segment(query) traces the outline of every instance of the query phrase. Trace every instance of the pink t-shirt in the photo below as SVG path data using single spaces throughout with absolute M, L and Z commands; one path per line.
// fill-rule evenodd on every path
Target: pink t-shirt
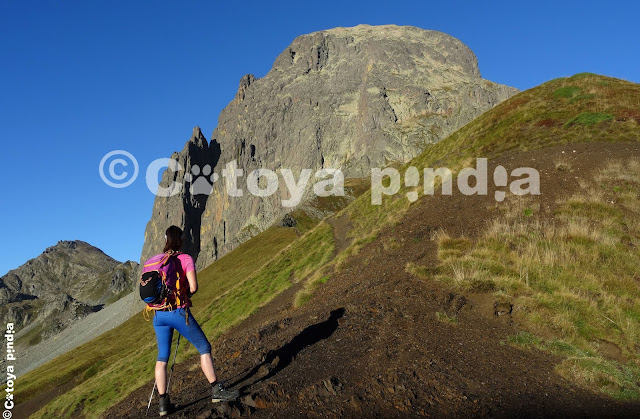
M 180 267 L 178 267 L 180 280 L 180 286 L 188 289 L 189 287 L 188 281 L 186 275 L 188 272 L 195 271 L 194 263 L 192 258 L 189 254 L 180 253 L 177 257 L 180 262 Z M 189 298 L 187 301 L 179 306 L 180 307 L 186 308 L 191 306 L 191 302 Z
M 177 257 L 180 261 L 183 274 L 186 276 L 187 273 L 191 271 L 195 271 L 194 263 L 192 258 L 189 254 L 182 253 L 177 256 Z

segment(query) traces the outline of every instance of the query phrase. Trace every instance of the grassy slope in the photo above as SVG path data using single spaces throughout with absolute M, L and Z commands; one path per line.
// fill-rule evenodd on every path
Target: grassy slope
M 640 269 L 640 174 L 640 162 L 632 160 L 625 165 L 611 164 L 591 182 L 584 182 L 582 193 L 563 202 L 553 224 L 533 222 L 528 211 L 506 214 L 476 242 L 463 238 L 441 237 L 438 254 L 442 262 L 435 273 L 426 267 L 410 266 L 407 270 L 420 276 L 439 279 L 466 290 L 493 289 L 495 294 L 513 302 L 520 324 L 529 331 L 513 338 L 513 343 L 536 346 L 567 357 L 557 370 L 566 377 L 584 386 L 624 399 L 640 399 L 640 328 L 640 285 L 636 277 Z M 579 74 L 569 78 L 556 79 L 519 94 L 484 114 L 443 141 L 431 147 L 404 167 L 449 167 L 454 171 L 473 164 L 471 158 L 496 156 L 506 151 L 537 149 L 560 144 L 593 141 L 640 141 L 640 85 L 592 74 Z M 382 226 L 399 219 L 410 205 L 404 194 L 411 189 L 403 188 L 394 197 L 386 197 L 380 207 L 369 205 L 370 194 L 366 194 L 346 209 L 355 227 L 349 234 L 357 240 L 371 240 Z M 628 361 L 625 365 L 600 356 L 598 349 L 603 341 L 615 343 Z M 613 208 L 607 201 L 609 191 L 621 207 Z
M 640 347 L 640 285 L 637 278 L 640 266 L 640 161 L 637 157 L 626 162 L 611 162 L 593 179 L 585 180 L 578 194 L 562 199 L 552 220 L 538 219 L 525 199 L 502 206 L 503 214 L 475 241 L 462 237 L 451 238 L 445 233 L 438 238 L 440 264 L 434 277 L 466 291 L 491 290 L 496 300 L 513 304 L 513 317 L 525 330 L 509 340 L 516 345 L 532 345 L 567 357 L 558 367 L 558 371 L 569 380 L 604 392 L 621 399 L 640 399 Z M 606 342 L 604 349 L 612 343 L 620 350 L 624 363 L 607 358 L 602 345 Z
M 615 141 L 638 140 L 640 130 L 636 121 L 640 120 L 640 86 L 620 80 L 585 74 L 569 78 L 553 80 L 529 91 L 523 92 L 486 113 L 441 142 L 428 148 L 408 165 L 419 167 L 448 167 L 454 170 L 468 165 L 474 157 L 491 157 L 507 150 L 541 148 L 551 145 L 583 141 Z M 278 230 L 266 231 L 213 264 L 200 274 L 202 289 L 196 297 L 194 311 L 208 336 L 212 338 L 250 314 L 261 304 L 289 286 L 291 271 L 297 280 L 311 275 L 311 281 L 321 281 L 328 265 L 339 267 L 341 262 L 368 241 L 374 240 L 378 231 L 401 216 L 410 205 L 404 194 L 408 190 L 404 189 L 394 197 L 386 197 L 380 207 L 371 205 L 370 193 L 365 193 L 343 211 L 350 217 L 353 227 L 349 233 L 354 242 L 333 259 L 334 245 L 330 227 L 323 222 L 296 241 L 290 236 L 276 239 Z M 147 380 L 149 367 L 155 358 L 153 331 L 139 318 L 134 318 L 118 328 L 22 377 L 20 389 L 16 397 L 23 399 L 72 377 L 80 377 L 82 384 L 52 402 L 39 412 L 39 416 L 68 415 L 80 404 L 85 414 L 96 415 Z M 191 354 L 183 352 L 183 358 Z
M 428 148 L 404 167 L 430 168 L 447 167 L 454 171 L 475 164 L 472 160 L 478 157 L 492 158 L 505 151 L 537 149 L 560 144 L 593 141 L 638 141 L 640 114 L 640 85 L 617 79 L 584 73 L 568 78 L 559 78 L 518 94 L 480 116 L 442 141 Z M 365 194 L 346 209 L 355 227 L 349 234 L 355 238 L 363 238 L 376 232 L 387 223 L 397 219 L 410 205 L 404 194 L 409 190 L 405 188 L 391 198 L 385 198 L 380 206 L 370 205 L 371 199 L 370 193 Z M 555 92 L 566 90 L 567 87 L 574 87 L 575 97 L 563 97 Z M 575 121 L 566 125 L 579 115 L 583 115 L 581 121 L 592 122 L 605 117 L 605 121 L 586 125 Z
M 200 291 L 194 298 L 194 313 L 208 337 L 213 339 L 229 327 L 245 318 L 262 304 L 290 285 L 290 275 L 300 278 L 327 260 L 333 252 L 332 234 L 329 226 L 323 223 L 296 240 L 297 236 L 293 229 L 274 227 L 253 238 L 199 273 Z M 54 400 L 38 412 L 39 417 L 68 416 L 78 407 L 87 415 L 95 416 L 145 382 L 149 380 L 149 372 L 156 356 L 154 332 L 151 325 L 145 322 L 140 314 L 90 342 L 59 357 L 20 378 L 20 385 L 15 398 L 24 400 L 36 394 L 64 383 L 75 378 L 77 382 L 73 389 Z M 193 347 L 181 351 L 179 358 L 183 359 L 195 353 Z

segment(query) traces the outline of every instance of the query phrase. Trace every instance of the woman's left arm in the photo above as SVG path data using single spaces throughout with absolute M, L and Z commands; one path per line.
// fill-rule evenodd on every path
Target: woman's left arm
M 192 295 L 196 293 L 198 289 L 197 278 L 195 269 L 187 272 L 186 276 L 188 280 L 189 284 L 189 287 L 190 295 Z
M 192 295 L 196 293 L 198 289 L 198 286 L 196 272 L 193 260 L 188 254 L 185 258 L 183 255 L 184 260 L 183 261 L 183 269 L 186 273 L 186 277 L 188 281 L 189 285 L 189 295 Z

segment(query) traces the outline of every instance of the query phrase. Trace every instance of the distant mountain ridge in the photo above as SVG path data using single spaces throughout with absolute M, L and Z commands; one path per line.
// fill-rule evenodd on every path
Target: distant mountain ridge
M 0 277 L 0 317 L 4 323 L 13 321 L 18 332 L 19 344 L 29 346 L 58 333 L 77 320 L 114 302 L 134 289 L 138 266 L 137 262 L 129 261 L 122 263 L 112 258 L 97 248 L 83 241 L 59 241 L 56 245 L 46 248 L 42 254 Z

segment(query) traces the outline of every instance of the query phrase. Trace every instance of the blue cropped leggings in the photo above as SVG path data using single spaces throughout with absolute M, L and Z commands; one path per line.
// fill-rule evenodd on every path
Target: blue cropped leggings
M 173 331 L 175 329 L 191 343 L 198 351 L 202 355 L 211 353 L 211 346 L 199 325 L 192 315 L 189 309 L 180 308 L 172 311 L 156 311 L 153 320 L 154 329 L 156 334 L 158 350 L 157 361 L 168 362 L 170 356 Z M 185 323 L 185 309 L 188 314 L 189 324 Z

